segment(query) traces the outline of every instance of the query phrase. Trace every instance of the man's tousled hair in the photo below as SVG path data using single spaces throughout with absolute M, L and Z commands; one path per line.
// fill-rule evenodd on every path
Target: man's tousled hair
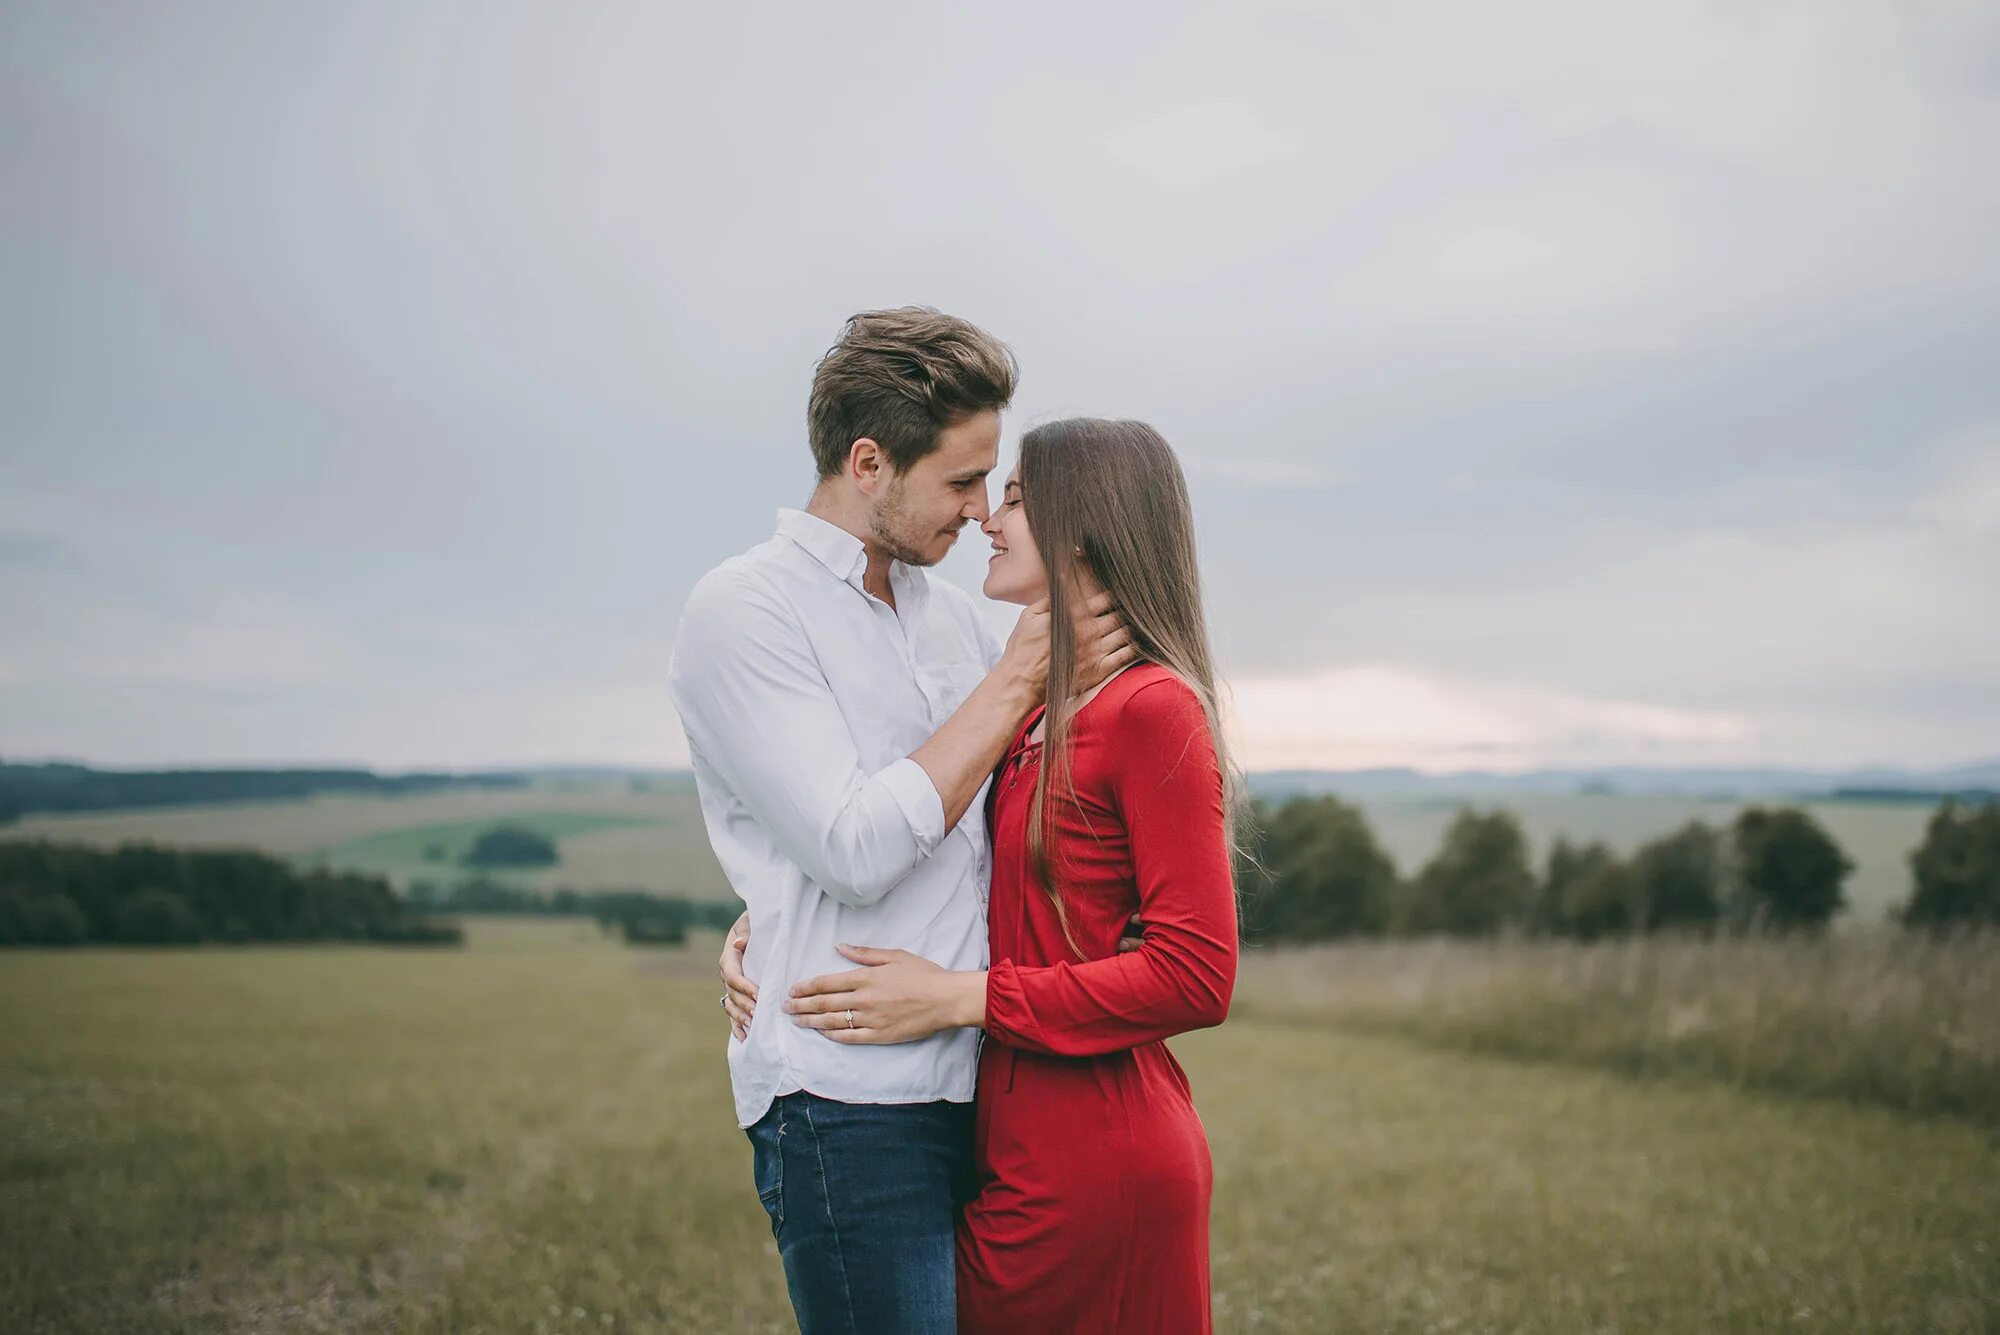
M 901 473 L 936 448 L 938 433 L 981 412 L 1006 408 L 1018 380 L 1018 364 L 1007 346 L 971 323 L 926 307 L 912 306 L 856 313 L 816 367 L 808 409 L 809 436 L 819 479 L 831 478 L 844 468 L 855 440 L 866 437 L 884 447 L 894 471 Z

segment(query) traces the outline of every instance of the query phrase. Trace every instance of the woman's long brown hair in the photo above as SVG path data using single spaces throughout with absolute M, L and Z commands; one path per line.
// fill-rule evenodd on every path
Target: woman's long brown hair
M 1044 726 L 1043 763 L 1038 770 L 1028 824 L 1029 859 L 1056 907 L 1066 938 L 1078 955 L 1046 831 L 1051 795 L 1060 790 L 1075 798 L 1069 741 L 1072 710 L 1068 691 L 1078 669 L 1076 622 L 1062 610 L 1083 602 L 1076 575 L 1085 570 L 1114 599 L 1129 628 L 1140 661 L 1161 665 L 1184 681 L 1201 701 L 1222 778 L 1232 849 L 1240 843 L 1243 785 L 1223 736 L 1185 477 L 1173 452 L 1157 431 L 1139 421 L 1071 417 L 1035 427 L 1022 436 L 1019 469 L 1024 511 L 1047 572 L 1051 609 L 1050 657 Z

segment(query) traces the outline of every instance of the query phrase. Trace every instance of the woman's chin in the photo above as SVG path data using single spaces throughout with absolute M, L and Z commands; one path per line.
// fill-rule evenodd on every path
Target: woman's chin
M 1006 582 L 989 574 L 982 586 L 983 595 L 992 601 L 1016 604 L 1023 607 L 1032 605 L 1037 599 L 1020 589 L 1007 587 Z

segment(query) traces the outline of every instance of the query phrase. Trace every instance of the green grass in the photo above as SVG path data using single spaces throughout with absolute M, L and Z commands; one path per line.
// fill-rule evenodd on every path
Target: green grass
M 709 941 L 680 952 L 627 952 L 584 924 L 478 922 L 465 952 L 313 947 L 169 952 L 9 952 L 0 963 L 0 1329 L 11 1331 L 758 1331 L 790 1328 L 781 1276 L 729 1105 Z M 1511 1062 L 1382 1036 L 1242 1019 L 1177 1042 L 1216 1152 L 1215 1283 L 1218 1330 L 1981 1331 L 2000 1323 L 2000 1142 L 1977 1125 L 1828 1102 L 1774 1099 L 1715 1083 L 1639 1083 L 1599 1070 Z
M 2000 1151 L 1991 1137 L 1959 1124 L 1914 1122 L 1828 1103 L 1778 1103 L 1715 1086 L 1642 1085 L 1605 1073 L 1457 1055 L 1390 1040 L 1243 1023 L 1181 1044 L 1217 1160 L 1214 1249 L 1219 1330 L 1757 1331 L 1976 1331 L 2000 1319 L 2000 1278 L 1994 1255 Z

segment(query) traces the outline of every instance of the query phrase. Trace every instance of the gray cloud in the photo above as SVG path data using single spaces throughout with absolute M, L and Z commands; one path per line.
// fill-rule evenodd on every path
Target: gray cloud
M 1485 713 L 1523 699 L 1511 759 L 1536 758 L 1535 719 L 1745 718 L 1745 758 L 1942 760 L 2000 749 L 2000 644 L 1983 609 L 2000 554 L 1991 489 L 2000 452 L 2000 174 L 2000 20 L 1983 4 L 1332 9 L 1262 2 L 1240 7 L 734 9 L 354 6 L 283 12 L 194 3 L 108 18 L 70 5 L 9 5 L 0 30 L 0 499 L 8 533 L 49 536 L 83 564 L 0 559 L 0 750 L 120 760 L 340 758 L 404 764 L 678 756 L 658 677 L 685 588 L 809 487 L 800 419 L 811 362 L 852 309 L 919 300 L 974 317 L 1014 343 L 1027 372 L 1014 421 L 1079 410 L 1155 420 L 1188 460 L 1224 663 L 1241 681 L 1288 681 L 1359 665 L 1462 686 Z M 1678 754 L 1612 727 L 1601 753 Z M 945 573 L 977 587 L 970 549 Z

